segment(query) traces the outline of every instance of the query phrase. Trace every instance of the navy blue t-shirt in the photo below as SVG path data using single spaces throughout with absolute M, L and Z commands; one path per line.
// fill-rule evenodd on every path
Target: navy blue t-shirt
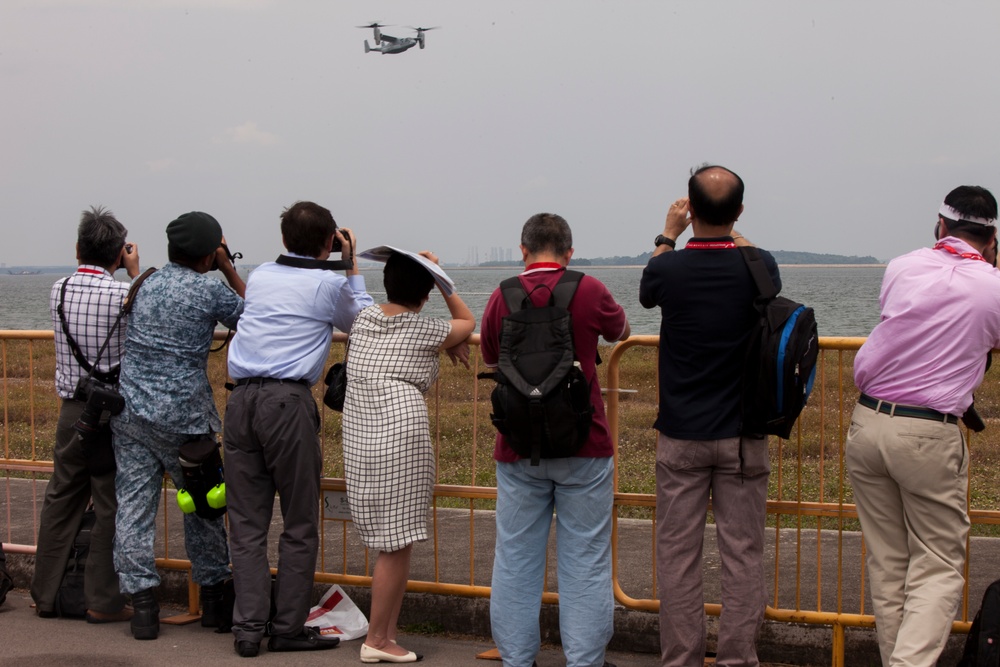
M 644 270 L 640 284 L 640 302 L 645 308 L 661 307 L 659 369 L 659 413 L 654 427 L 668 437 L 693 440 L 710 440 L 739 436 L 742 378 L 751 331 L 755 330 L 759 316 L 752 303 L 758 291 L 740 251 L 735 248 L 718 249 L 687 248 L 653 256 Z M 760 254 L 778 290 L 782 285 L 776 263 L 768 252 L 761 250 Z M 731 241 L 731 237 L 691 239 L 695 241 Z

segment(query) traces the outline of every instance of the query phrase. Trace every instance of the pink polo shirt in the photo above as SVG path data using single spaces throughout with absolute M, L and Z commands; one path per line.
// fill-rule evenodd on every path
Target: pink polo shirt
M 886 401 L 930 408 L 944 413 L 961 416 L 972 403 L 972 394 L 982 381 L 987 353 L 1000 345 L 1000 272 L 985 261 L 961 256 L 966 253 L 978 256 L 977 252 L 962 240 L 949 236 L 940 241 L 954 250 L 922 248 L 892 260 L 886 269 L 880 295 L 881 319 L 856 356 L 854 367 L 855 382 L 861 392 Z

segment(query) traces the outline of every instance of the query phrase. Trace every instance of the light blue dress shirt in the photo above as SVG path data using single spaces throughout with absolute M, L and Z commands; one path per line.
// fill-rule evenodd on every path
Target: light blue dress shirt
M 345 276 L 334 271 L 291 267 L 271 262 L 263 264 L 252 272 L 247 282 L 245 309 L 236 334 L 230 345 L 228 368 L 230 376 L 236 380 L 255 377 L 268 377 L 292 380 L 305 380 L 311 385 L 319 380 L 329 353 L 333 327 L 348 333 L 356 316 L 364 308 L 375 303 L 366 291 L 364 277 L 360 275 Z

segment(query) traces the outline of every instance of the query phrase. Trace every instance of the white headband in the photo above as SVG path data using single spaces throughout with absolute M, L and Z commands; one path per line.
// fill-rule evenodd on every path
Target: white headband
M 983 225 L 992 225 L 996 223 L 996 218 L 990 219 L 965 215 L 950 206 L 946 204 L 942 204 L 938 214 L 948 219 L 958 221 L 960 220 Z

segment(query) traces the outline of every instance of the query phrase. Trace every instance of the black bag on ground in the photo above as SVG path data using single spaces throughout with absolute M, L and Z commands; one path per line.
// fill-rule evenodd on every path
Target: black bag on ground
M 967 639 L 963 653 L 957 667 L 1000 667 L 1000 579 L 988 586 L 984 594 L 981 606 L 975 617 Z
M 83 618 L 86 614 L 87 608 L 84 585 L 85 571 L 90 548 L 92 530 L 96 522 L 96 515 L 92 505 L 84 513 L 82 517 L 80 527 L 74 539 L 67 563 L 64 575 L 56 595 L 54 610 L 61 617 Z
M 2 548 L 2 542 L 0 542 L 0 604 L 3 604 L 6 598 L 7 593 L 13 588 L 13 579 L 5 567 L 6 558 Z
M 754 304 L 760 315 L 759 328 L 752 336 L 747 356 L 742 403 L 742 434 L 753 436 L 776 435 L 787 439 L 812 390 L 818 356 L 818 332 L 813 309 L 779 295 L 757 249 L 751 246 L 739 248 L 756 284 L 759 295 Z
M 590 385 L 575 359 L 572 319 L 568 309 L 583 273 L 566 270 L 553 288 L 547 306 L 535 307 L 517 277 L 504 280 L 499 287 L 511 313 L 502 320 L 497 371 L 482 374 L 478 377 L 495 379 L 497 383 L 492 393 L 492 423 L 521 457 L 530 457 L 532 465 L 537 465 L 540 459 L 569 457 L 575 455 L 587 440 L 592 422 L 594 409 L 590 401 Z

